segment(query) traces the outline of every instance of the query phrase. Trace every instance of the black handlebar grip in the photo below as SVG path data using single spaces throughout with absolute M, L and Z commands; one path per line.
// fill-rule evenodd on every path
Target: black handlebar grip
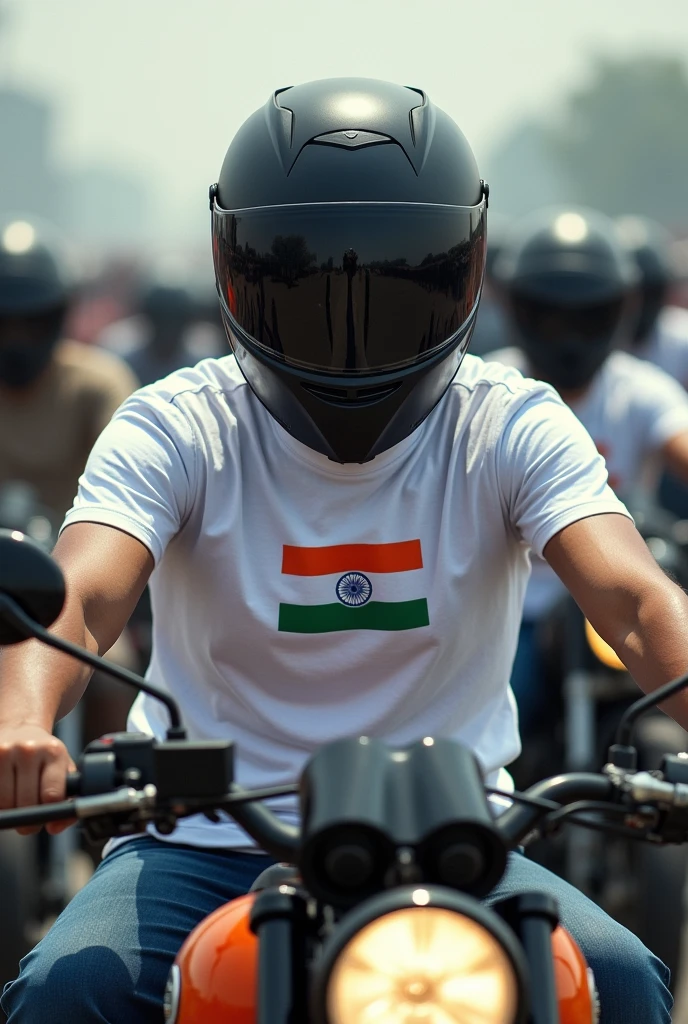
M 66 780 L 66 798 L 81 796 L 81 785 L 82 777 L 81 772 L 77 771 L 67 773 Z

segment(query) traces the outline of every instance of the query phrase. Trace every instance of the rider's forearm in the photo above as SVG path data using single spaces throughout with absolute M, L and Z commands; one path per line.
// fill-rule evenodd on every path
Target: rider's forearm
M 688 596 L 666 577 L 653 586 L 648 587 L 637 602 L 625 609 L 625 613 L 617 617 L 618 626 L 613 637 L 607 638 L 642 689 L 648 693 L 688 671 Z M 688 731 L 688 689 L 661 706 L 684 728 Z
M 54 650 L 34 639 L 0 650 L 0 723 L 13 724 L 35 724 L 51 731 L 55 721 L 69 712 L 76 704 L 84 692 L 92 671 L 70 656 Z M 98 644 L 87 627 L 83 604 L 79 596 L 73 594 L 66 602 L 62 613 L 50 631 L 97 654 Z

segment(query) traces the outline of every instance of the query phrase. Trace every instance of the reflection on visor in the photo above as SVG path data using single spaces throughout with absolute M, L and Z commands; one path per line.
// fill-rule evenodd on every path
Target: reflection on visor
M 334 373 L 358 374 L 392 369 L 416 362 L 458 336 L 477 305 L 482 281 L 485 245 L 484 204 L 471 208 L 403 204 L 351 203 L 271 208 L 230 213 L 213 208 L 213 248 L 220 297 L 233 328 L 290 365 Z

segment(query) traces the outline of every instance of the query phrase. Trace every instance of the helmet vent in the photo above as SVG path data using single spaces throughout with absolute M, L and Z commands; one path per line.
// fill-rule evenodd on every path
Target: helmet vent
M 400 388 L 401 382 L 397 381 L 390 384 L 359 388 L 351 387 L 329 387 L 302 382 L 302 387 L 315 398 L 333 405 L 352 407 L 362 407 L 374 404 L 390 397 Z
M 363 146 L 368 146 L 381 143 L 391 143 L 393 140 L 387 135 L 367 131 L 354 130 L 338 131 L 316 136 L 312 141 L 316 143 L 334 145 L 349 148 L 359 148 Z

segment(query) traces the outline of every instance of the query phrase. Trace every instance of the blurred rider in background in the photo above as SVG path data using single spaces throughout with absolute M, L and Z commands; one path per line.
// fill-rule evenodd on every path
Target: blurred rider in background
M 125 360 L 142 385 L 150 384 L 181 368 L 194 365 L 204 358 L 223 355 L 226 347 L 218 311 L 215 315 L 215 323 L 209 322 L 210 311 L 197 298 L 191 287 L 170 275 L 146 282 L 140 293 L 135 314 L 108 326 L 97 339 L 98 345 L 115 353 Z M 215 298 L 214 306 L 219 310 L 219 304 Z
M 633 257 L 640 275 L 639 290 L 640 308 L 634 331 L 629 341 L 629 350 L 634 354 L 659 366 L 677 380 L 684 388 L 688 388 L 688 310 L 668 303 L 672 285 L 676 279 L 671 250 L 672 240 L 668 231 L 661 225 L 646 218 L 627 216 L 618 219 L 616 223 L 621 240 Z M 688 519 L 688 489 L 681 479 L 667 471 L 662 477 L 658 491 L 658 501 L 681 519 Z
M 500 295 L 499 283 L 495 276 L 494 271 L 509 234 L 510 220 L 490 209 L 490 222 L 487 242 L 484 285 L 474 331 L 471 342 L 472 351 L 476 355 L 483 356 L 501 345 L 507 330 L 505 310 Z
M 523 374 L 551 384 L 588 431 L 607 464 L 610 486 L 626 501 L 642 486 L 653 487 L 663 463 L 688 482 L 688 396 L 667 373 L 624 351 L 615 350 L 632 331 L 638 311 L 637 298 L 638 272 L 630 255 L 622 246 L 612 221 L 599 212 L 580 208 L 555 208 L 541 211 L 516 225 L 496 267 L 516 345 L 485 356 L 519 369 Z M 519 705 L 522 735 L 534 728 L 546 702 L 544 667 L 539 649 L 538 626 L 549 617 L 565 592 L 562 582 L 544 560 L 532 555 L 532 574 L 526 593 L 519 643 L 511 682 Z
M 15 219 L 0 225 L 0 483 L 19 479 L 31 485 L 40 499 L 60 521 L 72 504 L 80 476 L 91 448 L 119 405 L 137 388 L 137 380 L 129 368 L 113 355 L 63 338 L 62 328 L 72 300 L 73 286 L 61 246 L 49 230 L 28 219 Z
M 640 276 L 638 287 L 640 306 L 634 329 L 629 339 L 629 349 L 635 355 L 660 367 L 682 384 L 684 388 L 688 388 L 688 310 L 668 303 L 671 287 L 675 280 L 671 249 L 672 240 L 670 234 L 662 225 L 646 218 L 635 216 L 626 216 L 616 220 L 616 226 L 623 244 L 633 257 Z

